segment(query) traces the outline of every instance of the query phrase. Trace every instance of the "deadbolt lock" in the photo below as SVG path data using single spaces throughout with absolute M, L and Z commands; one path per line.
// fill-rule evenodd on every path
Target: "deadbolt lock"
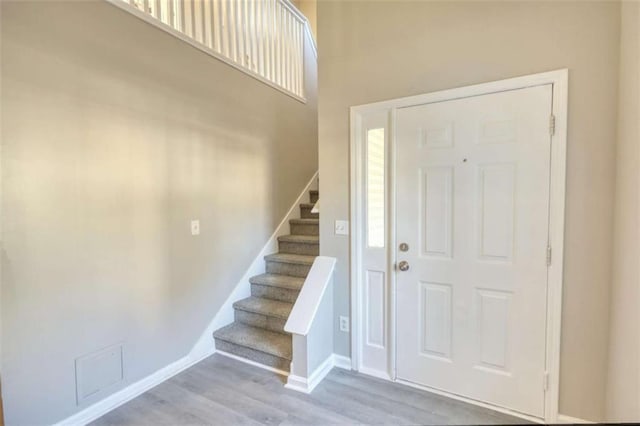
M 409 245 L 406 243 L 401 243 L 399 246 L 399 250 L 403 252 L 407 252 L 409 249 Z

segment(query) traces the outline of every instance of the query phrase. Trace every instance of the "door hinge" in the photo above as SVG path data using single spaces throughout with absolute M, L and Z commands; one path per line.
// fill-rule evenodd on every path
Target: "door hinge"
M 550 266 L 552 261 L 552 248 L 551 246 L 547 246 L 546 256 L 547 266 Z
M 555 115 L 552 114 L 551 116 L 550 114 L 549 131 L 551 136 L 555 135 L 556 121 Z
M 549 376 L 548 372 L 545 371 L 543 375 L 543 390 L 546 391 L 549 389 Z

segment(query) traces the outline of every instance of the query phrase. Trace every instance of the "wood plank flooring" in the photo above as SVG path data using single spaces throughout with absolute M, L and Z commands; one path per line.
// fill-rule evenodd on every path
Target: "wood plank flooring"
M 421 425 L 470 424 L 522 424 L 527 422 L 520 419 L 394 383 L 335 368 L 310 395 L 288 390 L 283 387 L 284 377 L 220 355 L 214 355 L 93 422 L 92 426 L 123 425 L 339 425 L 364 424 Z

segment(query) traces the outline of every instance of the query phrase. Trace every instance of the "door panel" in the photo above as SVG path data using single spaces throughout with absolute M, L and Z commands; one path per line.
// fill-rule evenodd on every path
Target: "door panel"
M 396 171 L 396 233 L 398 243 L 408 243 L 408 252 L 397 251 L 397 261 L 407 261 L 411 268 L 405 272 L 397 271 L 397 377 L 403 379 L 540 417 L 544 415 L 544 389 L 547 271 L 550 152 L 549 118 L 551 114 L 552 86 L 548 85 L 398 109 L 397 116 Z

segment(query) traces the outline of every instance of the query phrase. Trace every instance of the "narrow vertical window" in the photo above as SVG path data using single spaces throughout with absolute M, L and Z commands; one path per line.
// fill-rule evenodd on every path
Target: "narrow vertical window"
M 376 248 L 380 248 L 384 247 L 385 235 L 385 128 L 376 128 L 367 131 L 366 165 L 366 185 L 367 243 L 368 247 Z

